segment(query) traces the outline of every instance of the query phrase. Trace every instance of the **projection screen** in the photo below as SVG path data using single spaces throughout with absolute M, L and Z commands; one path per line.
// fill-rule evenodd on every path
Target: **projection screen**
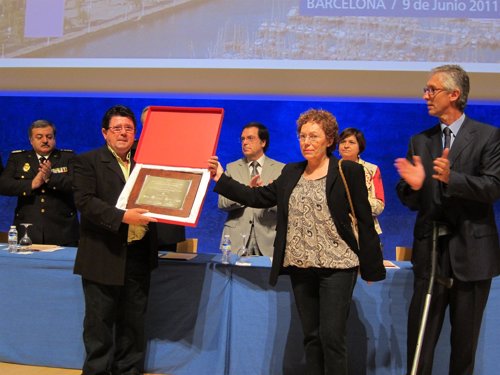
M 500 91 L 500 31 L 499 14 L 500 0 L 142 0 L 0 0 L 0 35 L 1 41 L 0 77 L 3 90 L 164 92 L 193 93 L 388 96 L 415 97 L 428 69 L 445 63 L 460 63 L 472 76 L 474 97 L 481 99 L 498 99 Z

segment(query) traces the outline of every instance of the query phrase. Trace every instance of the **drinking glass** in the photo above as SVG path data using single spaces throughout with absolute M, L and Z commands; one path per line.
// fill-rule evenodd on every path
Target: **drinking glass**
M 19 244 L 19 250 L 21 251 L 25 251 L 30 249 L 32 245 L 32 241 L 28 235 L 28 228 L 33 224 L 29 223 L 21 223 L 20 225 L 24 226 L 24 236 L 20 239 Z
M 247 234 L 241 234 L 242 243 L 237 252 L 237 253 L 239 260 L 243 262 L 248 260 L 247 257 L 249 257 L 249 254 L 247 246 Z

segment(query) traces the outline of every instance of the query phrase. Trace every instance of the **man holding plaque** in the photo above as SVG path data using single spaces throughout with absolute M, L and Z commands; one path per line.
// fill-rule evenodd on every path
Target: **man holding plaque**
M 85 302 L 85 312 L 83 338 L 86 354 L 82 375 L 112 374 L 134 375 L 142 373 L 145 350 L 144 320 L 148 297 L 151 270 L 157 266 L 157 240 L 155 219 L 144 215 L 148 211 L 140 207 L 124 210 L 116 208 L 116 202 L 134 166 L 131 153 L 136 131 L 136 118 L 129 108 L 119 105 L 111 108 L 104 114 L 101 131 L 106 144 L 99 148 L 75 157 L 73 185 L 76 205 L 81 214 L 80 232 L 81 236 L 75 263 L 74 273 L 81 275 Z
M 218 207 L 227 212 L 227 218 L 225 222 L 222 237 L 227 233 L 231 236 L 234 246 L 236 252 L 244 235 L 248 249 L 251 255 L 259 255 L 272 256 L 276 224 L 276 207 L 261 209 L 248 207 L 219 195 L 218 202 Z M 240 139 L 243 154 L 242 158 L 227 165 L 225 174 L 244 184 L 249 185 L 252 179 L 259 185 L 264 185 L 269 183 L 280 176 L 284 164 L 270 158 L 265 155 L 269 145 L 269 131 L 263 124 L 256 122 L 251 122 L 243 127 Z

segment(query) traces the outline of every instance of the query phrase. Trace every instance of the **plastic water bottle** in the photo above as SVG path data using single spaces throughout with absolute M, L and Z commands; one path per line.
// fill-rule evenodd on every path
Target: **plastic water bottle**
M 231 244 L 230 234 L 225 234 L 221 245 L 222 257 L 222 264 L 230 264 Z
M 8 252 L 13 253 L 17 252 L 18 237 L 18 233 L 16 227 L 17 226 L 12 225 L 9 230 L 8 235 Z

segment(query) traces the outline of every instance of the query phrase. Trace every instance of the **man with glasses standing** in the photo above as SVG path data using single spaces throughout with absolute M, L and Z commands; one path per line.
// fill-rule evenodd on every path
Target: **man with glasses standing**
M 29 139 L 32 149 L 11 151 L 6 167 L 0 178 L 0 194 L 8 196 L 17 196 L 17 205 L 15 209 L 13 224 L 17 226 L 21 238 L 26 230 L 19 224 L 24 223 L 31 223 L 28 234 L 34 244 L 52 244 L 64 246 L 76 246 L 79 238 L 77 211 L 74 203 L 70 176 L 71 172 L 71 161 L 75 155 L 73 151 L 56 149 L 56 125 L 46 120 L 36 120 L 30 126 L 28 132 Z
M 463 69 L 456 65 L 444 65 L 432 70 L 423 95 L 429 114 L 439 119 L 439 124 L 411 138 L 407 157 L 395 160 L 395 165 L 401 177 L 397 187 L 397 192 L 402 203 L 418 213 L 415 224 L 412 261 L 415 280 L 408 320 L 407 357 L 408 375 L 411 371 L 428 282 L 431 260 L 433 222 L 443 223 L 450 233 L 438 239 L 438 274 L 454 280 L 451 289 L 438 283 L 434 287 L 427 324 L 423 339 L 417 374 L 431 375 L 435 345 L 438 340 L 447 307 L 450 306 L 451 344 L 450 375 L 472 375 L 474 368 L 475 356 L 483 313 L 487 303 L 492 278 L 500 274 L 500 253 L 498 232 L 495 221 L 493 205 L 500 198 L 500 130 L 496 127 L 475 121 L 464 114 L 469 91 L 469 77 Z
M 81 275 L 85 302 L 85 310 L 83 338 L 86 356 L 81 375 L 113 374 L 120 375 L 137 375 L 142 373 L 146 345 L 144 333 L 144 322 L 149 290 L 151 270 L 157 266 L 157 239 L 155 223 L 156 219 L 144 215 L 148 210 L 137 208 L 123 210 L 116 208 L 116 202 L 134 166 L 131 153 L 136 131 L 136 120 L 132 110 L 123 106 L 113 106 L 103 116 L 101 131 L 106 144 L 99 148 L 75 157 L 73 185 L 76 205 L 81 214 L 80 232 L 81 236 L 73 272 Z
M 225 234 L 230 234 L 233 244 L 233 253 L 241 246 L 242 235 L 246 235 L 248 249 L 251 255 L 259 255 L 272 256 L 276 224 L 276 207 L 265 209 L 258 209 L 245 206 L 219 195 L 218 202 L 218 207 L 227 212 L 227 217 L 222 235 L 222 240 Z M 237 181 L 250 186 L 252 178 L 255 184 L 261 186 L 269 183 L 280 176 L 284 164 L 268 157 L 265 154 L 269 146 L 269 131 L 263 124 L 256 122 L 251 122 L 243 127 L 240 138 L 243 156 L 242 158 L 228 164 L 225 173 Z

